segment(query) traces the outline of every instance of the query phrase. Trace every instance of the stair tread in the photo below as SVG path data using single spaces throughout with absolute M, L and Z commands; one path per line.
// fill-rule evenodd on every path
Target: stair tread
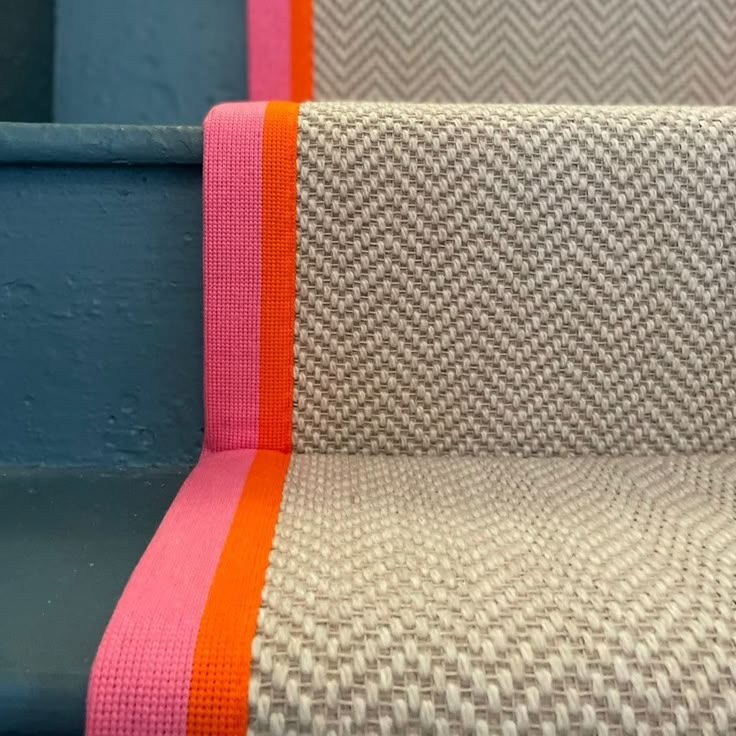
M 88 674 L 99 642 L 122 589 L 189 470 L 185 467 L 112 469 L 24 468 L 0 469 L 0 495 L 4 512 L 0 518 L 0 558 L 3 562 L 3 573 L 0 577 L 0 630 L 3 634 L 0 650 L 0 734 L 30 735 L 84 733 L 84 707 Z

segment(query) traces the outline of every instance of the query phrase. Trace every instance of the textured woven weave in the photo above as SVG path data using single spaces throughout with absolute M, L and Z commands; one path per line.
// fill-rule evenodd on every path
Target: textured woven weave
M 645 104 L 736 104 L 736 3 L 724 0 L 249 0 L 249 75 L 251 99 L 333 100 L 337 99 L 419 101 Z
M 205 286 L 204 324 L 205 350 L 205 405 L 206 445 L 216 450 L 258 446 L 260 377 L 260 344 L 263 219 L 262 196 L 263 126 L 266 103 L 253 103 L 244 109 L 235 105 L 223 105 L 216 109 L 205 124 L 205 156 L 203 173 L 204 209 L 203 275 Z
M 290 103 L 226 103 L 212 110 L 205 124 L 204 201 L 204 307 L 206 446 L 215 451 L 245 448 L 258 448 L 288 451 L 291 443 L 292 357 L 294 302 L 297 105 Z
M 652 458 L 406 458 L 293 455 L 287 480 L 254 644 L 250 694 L 250 733 L 637 734 L 733 733 L 736 728 L 736 456 L 701 455 Z
M 531 454 L 735 449 L 736 443 L 736 111 L 732 109 L 684 109 L 454 106 L 311 103 L 302 105 L 299 121 L 298 252 L 293 446 L 299 451 L 458 452 L 498 451 Z
M 254 100 L 281 99 L 292 99 L 291 70 L 291 0 L 246 0 L 248 43 L 247 41 L 249 88 L 250 98 Z
M 345 104 L 248 103 L 216 107 L 205 123 L 205 449 L 133 575 L 108 626 L 90 677 L 87 736 L 239 736 L 251 734 L 637 734 L 731 734 L 736 728 L 736 166 L 736 111 Z

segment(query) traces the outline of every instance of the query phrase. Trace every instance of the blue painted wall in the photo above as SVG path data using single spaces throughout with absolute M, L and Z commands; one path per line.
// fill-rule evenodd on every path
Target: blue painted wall
M 111 465 L 186 464 L 196 460 L 202 436 L 201 168 L 196 165 L 6 165 L 0 166 L 0 414 L 0 464 Z
M 191 156 L 187 141 L 170 148 L 166 133 L 153 135 L 140 148 L 136 135 L 116 130 L 100 139 L 99 132 L 76 128 L 60 136 L 37 129 L 21 131 L 0 125 L 0 428 L 0 464 L 101 465 L 191 464 L 197 457 L 202 439 L 201 158 Z M 199 124 L 210 107 L 220 101 L 246 98 L 245 1 L 236 0 L 57 0 L 54 71 L 54 120 L 69 123 Z M 146 161 L 148 144 L 160 143 L 155 162 Z M 63 157 L 71 139 L 78 163 Z M 104 165 L 104 160 L 137 162 L 135 166 Z M 27 138 L 20 148 L 12 142 L 18 136 Z
M 244 99 L 246 95 L 245 0 L 57 0 L 54 100 L 55 121 L 59 122 L 88 123 L 199 124 L 210 107 L 220 101 Z

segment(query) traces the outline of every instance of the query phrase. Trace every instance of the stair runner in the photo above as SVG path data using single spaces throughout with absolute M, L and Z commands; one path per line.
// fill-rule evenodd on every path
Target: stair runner
M 93 666 L 88 697 L 88 736 L 332 733 L 627 734 L 734 733 L 736 717 L 736 110 L 716 109 L 287 102 L 225 104 L 215 108 L 205 122 L 205 448 L 133 575 L 113 615 Z
M 248 72 L 251 99 L 413 101 L 522 103 L 720 105 L 736 105 L 736 4 L 730 0 L 247 0 Z

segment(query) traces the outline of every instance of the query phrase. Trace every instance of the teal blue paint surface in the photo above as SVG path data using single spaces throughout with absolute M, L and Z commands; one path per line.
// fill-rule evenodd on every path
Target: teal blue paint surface
M 11 121 L 52 121 L 53 92 L 52 87 L 54 48 L 54 0 L 3 0 L 0 4 L 0 120 Z
M 0 407 L 0 464 L 105 465 L 191 464 L 198 456 L 203 428 L 202 383 L 201 199 L 201 167 L 197 165 L 31 165 L 0 165 Z M 95 130 L 86 131 L 91 147 L 94 143 Z
M 0 164 L 37 164 L 62 165 L 79 164 L 167 166 L 184 165 L 201 166 L 203 150 L 202 128 L 198 126 L 83 125 L 8 123 L 0 125 Z
M 54 83 L 54 118 L 57 122 L 78 123 L 200 124 L 210 107 L 222 101 L 246 98 L 245 0 L 57 0 Z

